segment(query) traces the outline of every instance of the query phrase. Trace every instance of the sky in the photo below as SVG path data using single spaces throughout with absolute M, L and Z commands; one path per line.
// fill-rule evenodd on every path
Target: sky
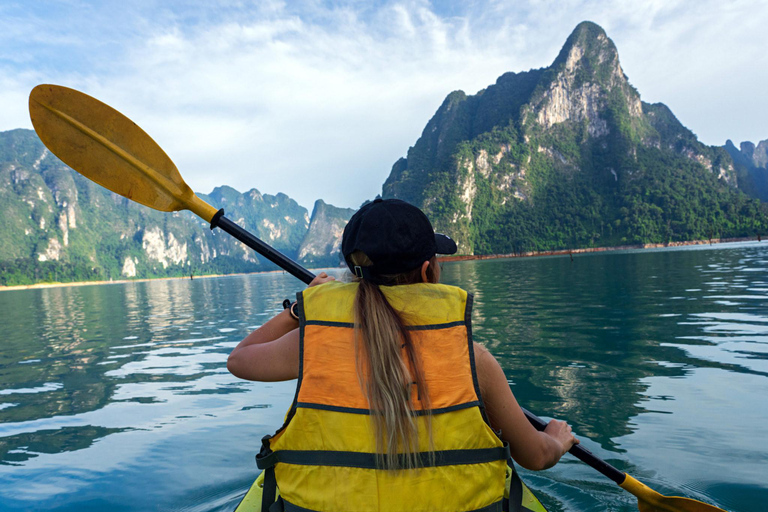
M 449 92 L 460 89 L 471 95 L 494 83 L 498 75 L 549 66 L 575 26 L 586 19 L 601 25 L 617 46 L 624 71 L 645 102 L 664 104 L 707 145 L 768 139 L 768 4 L 763 0 L 581 0 L 373 1 L 125 0 L 0 0 L 0 131 L 32 127 L 26 105 L 30 90 L 39 83 L 56 83 L 88 93 L 127 115 L 159 143 L 195 191 L 209 193 L 215 186 L 228 185 L 242 192 L 255 188 L 265 194 L 285 193 L 310 211 L 318 198 L 338 207 L 355 207 L 379 193 L 395 161 L 405 155 Z

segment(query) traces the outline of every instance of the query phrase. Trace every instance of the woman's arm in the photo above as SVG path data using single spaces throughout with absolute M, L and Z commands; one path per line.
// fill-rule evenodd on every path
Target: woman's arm
M 484 346 L 474 343 L 474 352 L 479 384 L 487 415 L 493 428 L 501 431 L 501 438 L 509 444 L 511 454 L 514 460 L 527 469 L 534 470 L 546 469 L 556 464 L 562 455 L 578 442 L 571 432 L 571 427 L 561 420 L 551 420 L 543 432 L 537 431 L 528 421 L 516 400 L 509 386 L 506 376 L 495 358 Z
M 230 354 L 227 361 L 227 369 L 235 376 L 246 380 L 270 382 L 290 380 L 298 377 L 299 363 L 299 338 L 298 321 L 294 320 L 286 311 L 278 315 L 258 329 L 247 336 Z
M 298 377 L 299 362 L 299 323 L 286 309 L 252 332 L 237 345 L 230 354 L 227 361 L 227 368 L 235 376 L 243 379 L 257 381 L 281 381 L 294 379 Z M 322 272 L 309 285 L 310 287 L 335 279 Z

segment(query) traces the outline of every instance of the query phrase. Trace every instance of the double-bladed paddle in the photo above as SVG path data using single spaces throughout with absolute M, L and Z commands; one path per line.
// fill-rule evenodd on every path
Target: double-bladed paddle
M 44 84 L 33 88 L 29 100 L 30 114 L 34 128 L 44 144 L 65 163 L 89 179 L 122 196 L 154 209 L 166 212 L 188 210 L 211 224 L 211 229 L 219 227 L 307 284 L 315 277 L 311 272 L 254 236 L 224 216 L 224 210 L 217 210 L 196 196 L 184 181 L 173 162 L 150 136 L 124 115 L 105 104 L 78 91 L 60 86 Z M 577 445 L 569 452 L 615 482 L 638 498 L 638 506 L 641 512 L 725 512 L 719 508 L 693 499 L 663 496 Z M 539 430 L 543 430 L 547 423 L 524 409 L 528 420 Z

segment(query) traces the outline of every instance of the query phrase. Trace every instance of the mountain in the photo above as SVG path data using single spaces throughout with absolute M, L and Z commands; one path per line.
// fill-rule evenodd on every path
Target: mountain
M 748 141 L 742 142 L 738 150 L 730 139 L 725 144 L 724 148 L 731 156 L 738 171 L 739 187 L 746 193 L 765 202 L 768 201 L 768 140 L 760 141 L 756 147 L 754 143 Z
M 586 21 L 577 26 L 550 67 L 501 75 L 494 84 L 472 96 L 456 90 L 448 95 L 405 158 L 396 161 L 383 187 L 383 196 L 405 199 L 426 210 L 436 227 L 456 239 L 461 252 L 481 254 L 644 243 L 658 243 L 715 237 L 752 236 L 768 228 L 768 209 L 739 189 L 739 174 L 727 149 L 703 145 L 692 132 L 682 125 L 664 104 L 645 104 L 622 70 L 617 49 L 600 26 Z
M 347 223 L 356 210 L 336 207 L 327 204 L 321 200 L 317 200 L 314 206 L 309 229 L 299 248 L 298 255 L 299 260 L 313 266 L 339 266 L 343 261 L 341 255 L 341 242 L 343 231 Z
M 0 240 L 0 285 L 30 283 L 40 281 L 74 281 L 260 271 L 276 267 L 253 251 L 219 230 L 211 231 L 206 223 L 189 212 L 162 213 L 136 204 L 109 191 L 76 173 L 48 151 L 33 131 L 20 129 L 0 133 Z M 292 258 L 296 258 L 307 234 L 306 248 L 311 246 L 306 263 L 339 261 L 337 256 L 322 254 L 319 236 L 333 232 L 328 226 L 338 222 L 337 215 L 350 217 L 348 211 L 325 205 L 315 207 L 318 225 L 311 228 L 308 211 L 285 194 L 268 195 L 252 189 L 242 194 L 231 187 L 218 187 L 209 194 L 197 194 L 216 208 L 224 208 L 228 217 Z
M 283 193 L 272 196 L 267 194 L 263 195 L 255 188 L 242 194 L 231 187 L 224 186 L 215 188 L 209 195 L 198 194 L 200 198 L 217 208 L 224 208 L 228 218 L 247 229 L 264 241 L 292 258 L 296 257 L 297 250 L 308 230 L 310 222 L 307 210 Z M 256 257 L 252 250 L 237 242 L 237 245 L 247 251 L 251 257 Z

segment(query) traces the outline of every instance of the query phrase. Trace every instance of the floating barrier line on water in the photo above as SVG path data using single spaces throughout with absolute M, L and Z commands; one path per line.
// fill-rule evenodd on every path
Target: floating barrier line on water
M 529 251 L 505 254 L 481 255 L 463 255 L 439 256 L 438 260 L 442 262 L 476 260 L 545 256 L 555 256 L 602 252 L 675 247 L 702 245 L 709 245 L 725 243 L 748 242 L 752 241 L 757 242 L 762 241 L 758 238 L 744 237 L 740 238 L 720 238 L 716 239 L 673 242 L 658 244 L 642 244 L 602 247 L 566 249 L 543 251 Z

